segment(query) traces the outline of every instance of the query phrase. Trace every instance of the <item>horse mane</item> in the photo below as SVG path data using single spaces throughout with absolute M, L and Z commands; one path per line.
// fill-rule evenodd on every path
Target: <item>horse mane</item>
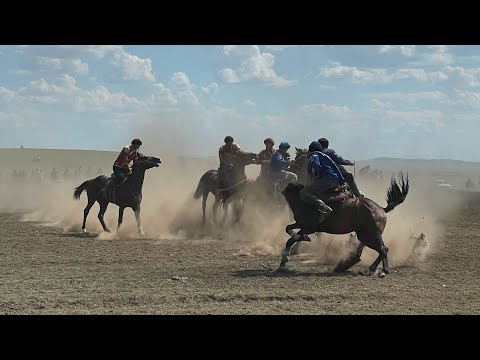
M 302 156 L 304 155 L 308 155 L 309 152 L 308 149 L 303 149 L 295 147 L 296 152 L 296 156 L 295 159 L 297 159 Z

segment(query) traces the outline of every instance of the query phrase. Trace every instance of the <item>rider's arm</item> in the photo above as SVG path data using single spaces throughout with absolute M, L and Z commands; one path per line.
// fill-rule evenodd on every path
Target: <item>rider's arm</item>
M 330 153 L 326 154 L 337 164 L 342 165 L 354 165 L 352 164 L 354 163 L 349 160 L 344 159 L 333 150 L 331 150 Z
M 320 160 L 318 155 L 317 156 L 313 156 L 310 160 L 310 164 L 313 177 L 317 177 L 321 175 L 323 170 Z

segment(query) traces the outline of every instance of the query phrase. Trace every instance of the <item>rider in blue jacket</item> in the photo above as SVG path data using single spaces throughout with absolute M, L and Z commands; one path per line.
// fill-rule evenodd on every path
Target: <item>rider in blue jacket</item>
M 325 220 L 328 215 L 330 215 L 333 210 L 320 199 L 322 194 L 327 191 L 345 183 L 345 180 L 341 172 L 333 160 L 322 152 L 322 147 L 320 143 L 315 141 L 309 145 L 308 164 L 308 168 L 307 169 L 313 181 L 311 185 L 304 187 L 300 192 L 300 197 L 304 202 L 313 206 L 323 215 L 321 221 Z
M 321 138 L 317 141 L 322 145 L 322 152 L 330 157 L 337 165 L 346 181 L 349 185 L 353 192 L 356 197 L 364 197 L 365 195 L 359 190 L 352 174 L 346 171 L 343 165 L 353 166 L 355 163 L 355 161 L 351 161 L 343 158 L 339 155 L 333 149 L 329 148 L 329 140 L 325 138 Z
M 284 169 L 290 165 L 288 150 L 290 146 L 287 142 L 283 142 L 279 144 L 279 148 L 272 156 L 270 160 L 268 172 L 268 176 L 272 182 L 278 184 L 278 191 L 283 191 L 289 183 L 296 183 L 298 179 L 297 175 Z

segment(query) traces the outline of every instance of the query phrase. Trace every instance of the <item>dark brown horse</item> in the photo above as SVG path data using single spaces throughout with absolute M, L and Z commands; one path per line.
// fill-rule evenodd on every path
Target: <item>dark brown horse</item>
M 110 186 L 106 187 L 108 180 L 106 176 L 101 175 L 93 179 L 85 181 L 74 190 L 74 199 L 78 200 L 82 192 L 86 189 L 88 198 L 88 203 L 84 210 L 84 217 L 81 231 L 86 232 L 86 221 L 89 211 L 96 201 L 99 203 L 100 207 L 98 218 L 105 232 L 110 232 L 104 221 L 104 215 L 110 202 L 119 206 L 118 224 L 117 231 L 122 223 L 124 209 L 128 207 L 132 208 L 135 214 L 138 230 L 140 235 L 144 235 L 141 225 L 140 216 L 140 206 L 142 199 L 142 189 L 146 170 L 153 167 L 158 167 L 161 162 L 160 158 L 141 155 L 134 163 L 132 168 L 132 172 L 127 178 L 124 183 L 119 186 Z
M 248 180 L 245 173 L 245 166 L 257 163 L 257 154 L 242 152 L 236 156 L 231 171 L 230 180 L 233 185 L 227 188 L 223 188 L 219 189 L 217 180 L 218 174 L 218 170 L 208 170 L 200 179 L 196 190 L 194 194 L 194 198 L 197 199 L 203 196 L 202 205 L 203 216 L 201 221 L 204 225 L 206 221 L 206 204 L 208 196 L 210 192 L 215 196 L 215 201 L 213 205 L 213 209 L 214 221 L 216 221 L 216 215 L 218 207 L 223 203 L 224 213 L 223 221 L 226 219 L 227 210 L 230 203 L 233 203 L 237 221 L 239 220 L 240 212 L 239 202 L 244 194 Z
M 291 236 L 286 245 L 278 271 L 286 270 L 291 248 L 297 241 L 310 241 L 308 235 L 317 232 L 323 232 L 333 234 L 346 234 L 355 232 L 360 243 L 355 250 L 348 258 L 341 261 L 335 268 L 335 272 L 343 272 L 355 264 L 359 262 L 364 246 L 371 248 L 380 254 L 365 274 L 368 275 L 373 274 L 382 260 L 383 268 L 379 276 L 384 277 L 388 272 L 388 260 L 387 256 L 388 250 L 384 243 L 382 236 L 387 221 L 386 214 L 404 201 L 409 191 L 409 179 L 399 172 L 400 184 L 392 176 L 391 185 L 387 192 L 387 207 L 383 208 L 372 200 L 365 197 L 347 197 L 342 202 L 332 203 L 326 200 L 327 204 L 333 208 L 333 212 L 324 222 L 319 223 L 319 213 L 300 199 L 299 192 L 303 188 L 303 184 L 289 184 L 283 193 L 293 213 L 296 222 L 287 226 L 285 231 Z M 292 229 L 301 229 L 296 234 Z

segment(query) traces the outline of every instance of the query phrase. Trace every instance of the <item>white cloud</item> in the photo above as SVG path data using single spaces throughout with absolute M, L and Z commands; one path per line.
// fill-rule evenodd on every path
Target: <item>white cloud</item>
M 390 102 L 381 100 L 374 98 L 369 100 L 369 106 L 371 110 L 375 111 L 387 109 L 392 107 L 392 105 Z
M 297 47 L 300 45 L 266 45 L 266 48 L 273 51 L 282 51 L 289 48 Z
M 256 103 L 248 99 L 244 101 L 244 105 L 248 107 L 255 107 L 256 105 Z
M 226 83 L 236 83 L 240 82 L 240 80 L 235 71 L 236 70 L 234 70 L 230 68 L 226 68 L 219 71 L 220 80 Z
M 413 92 L 409 93 L 405 92 L 390 92 L 371 94 L 369 95 L 379 99 L 386 99 L 393 100 L 410 103 L 414 103 L 420 101 L 429 101 L 437 103 L 446 103 L 449 99 L 448 95 L 440 91 L 424 91 L 422 92 Z
M 217 94 L 218 93 L 219 87 L 217 83 L 216 82 L 212 82 L 206 87 L 202 87 L 202 92 L 208 95 L 212 95 L 213 96 Z
M 466 69 L 462 67 L 457 67 L 447 66 L 437 71 L 431 73 L 431 77 L 434 81 L 438 81 L 440 82 L 444 81 L 448 83 L 452 88 L 463 88 L 475 86 L 478 86 L 479 84 L 476 78 L 478 71 L 470 69 Z
M 236 69 L 226 68 L 219 71 L 219 75 L 221 80 L 228 83 L 233 83 L 242 82 L 253 83 L 258 82 L 277 87 L 288 86 L 294 85 L 297 81 L 288 80 L 283 77 L 278 75 L 273 68 L 275 64 L 275 56 L 267 52 L 262 53 L 257 45 L 246 46 L 236 45 L 228 45 L 224 47 L 224 54 L 228 56 L 237 56 L 240 60 L 240 66 Z
M 62 72 L 71 72 L 77 74 L 84 75 L 88 74 L 89 69 L 88 64 L 81 61 L 81 59 L 65 59 L 46 57 L 41 56 L 37 58 L 37 62 L 39 66 L 44 67 L 50 68 L 57 71 Z
M 305 105 L 300 107 L 300 111 L 306 116 L 311 117 L 319 117 L 319 120 L 325 120 L 332 117 L 341 118 L 347 118 L 352 116 L 353 114 L 352 110 L 347 106 L 337 106 L 325 104 L 321 103 L 322 104 L 315 104 Z
M 155 78 L 152 72 L 152 67 L 151 60 L 148 58 L 144 59 L 132 54 L 122 51 L 114 54 L 113 58 L 111 63 L 120 70 L 122 79 L 125 80 L 140 80 L 155 81 Z
M 64 74 L 59 77 L 55 83 L 51 83 L 43 79 L 30 81 L 27 85 L 20 87 L 11 101 L 15 102 L 20 106 L 26 103 L 36 103 L 51 104 L 56 103 L 62 106 L 73 106 L 75 110 L 82 112 L 94 110 L 97 111 L 103 111 L 126 108 L 133 106 L 137 108 L 144 104 L 134 97 L 130 97 L 123 93 L 112 93 L 105 87 L 101 85 L 89 90 L 84 90 L 76 86 L 76 80 L 70 75 Z
M 153 83 L 154 91 L 153 98 L 154 102 L 164 103 L 172 106 L 177 105 L 178 101 L 175 97 L 170 89 L 161 83 L 155 83 L 154 85 Z
M 32 74 L 30 70 L 22 69 L 15 69 L 13 70 L 9 70 L 9 74 L 16 75 L 20 75 L 20 76 Z
M 197 97 L 193 91 L 194 85 L 191 83 L 189 78 L 186 73 L 181 72 L 177 72 L 172 75 L 172 80 L 173 89 L 177 98 L 183 103 L 187 105 L 199 105 L 199 101 Z
M 395 51 L 396 51 L 400 52 L 403 56 L 410 57 L 414 55 L 415 49 L 415 45 L 384 45 L 380 47 L 378 52 L 382 54 L 385 53 L 389 53 Z
M 365 70 L 361 70 L 356 67 L 350 66 L 346 66 L 338 64 L 334 64 L 333 66 L 326 66 L 322 68 L 319 73 L 319 76 L 327 78 L 338 77 L 336 78 L 351 77 L 352 81 L 356 83 L 382 82 L 385 83 L 391 81 L 391 75 L 389 75 L 386 69 L 371 68 Z
M 445 82 L 453 88 L 462 88 L 474 86 L 478 86 L 477 76 L 480 74 L 480 69 L 466 69 L 462 67 L 458 67 L 446 66 L 436 71 L 427 71 L 421 68 L 401 68 L 389 73 L 386 69 L 372 68 L 367 68 L 362 70 L 352 66 L 346 66 L 335 63 L 332 65 L 321 68 L 318 77 L 331 78 L 351 78 L 353 83 L 367 84 L 368 83 L 381 83 L 385 84 L 395 80 L 402 80 L 411 79 L 419 81 L 430 81 L 434 83 L 440 82 Z
M 444 53 L 448 52 L 448 46 L 446 45 L 428 45 L 427 48 L 433 50 L 435 52 L 440 53 Z
M 445 126 L 448 117 L 441 112 L 436 110 L 429 110 L 425 109 L 412 111 L 403 111 L 390 109 L 386 109 L 383 116 L 383 121 L 394 127 L 405 127 L 410 128 L 413 130 L 420 128 L 426 131 L 432 131 L 433 128 L 437 128 Z

